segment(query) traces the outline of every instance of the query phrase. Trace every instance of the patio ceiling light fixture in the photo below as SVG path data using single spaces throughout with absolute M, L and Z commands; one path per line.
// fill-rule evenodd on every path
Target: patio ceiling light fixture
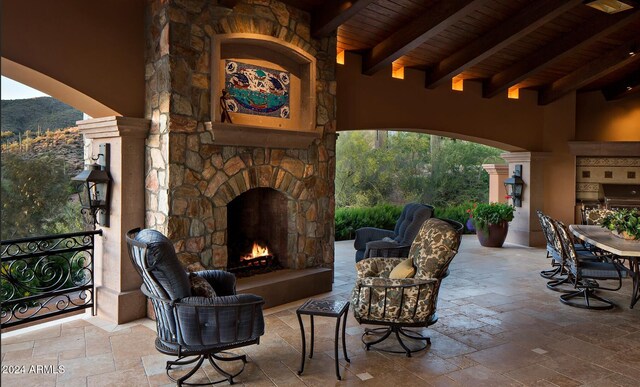
M 94 229 L 96 224 L 109 227 L 110 197 L 111 179 L 109 172 L 110 144 L 102 144 L 99 146 L 100 152 L 96 158 L 91 158 L 94 162 L 86 165 L 84 170 L 71 180 L 82 183 L 78 190 L 80 201 L 82 207 L 81 212 L 85 218 L 85 222 Z
M 617 13 L 623 11 L 633 8 L 633 6 L 622 1 L 618 0 L 586 0 L 584 4 L 597 10 L 611 14 Z
M 505 180 L 504 184 L 507 195 L 511 198 L 514 206 L 518 207 L 522 207 L 522 197 L 524 182 L 522 179 L 522 165 L 516 164 L 514 170 L 513 175 Z

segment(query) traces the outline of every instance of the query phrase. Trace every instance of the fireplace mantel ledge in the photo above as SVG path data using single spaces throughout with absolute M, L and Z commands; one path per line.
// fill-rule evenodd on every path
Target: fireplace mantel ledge
M 206 129 L 213 133 L 214 144 L 274 148 L 307 148 L 314 140 L 322 137 L 322 131 L 316 131 L 313 132 L 272 127 L 267 127 L 250 125 L 215 122 L 205 122 Z

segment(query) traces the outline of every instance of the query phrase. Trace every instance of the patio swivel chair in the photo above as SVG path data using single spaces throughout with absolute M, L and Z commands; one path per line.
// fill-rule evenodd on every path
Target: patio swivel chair
M 553 219 L 538 210 L 537 213 L 546 241 L 547 257 L 551 259 L 552 265 L 552 269 L 546 270 L 541 270 L 540 275 L 544 278 L 549 279 L 547 286 L 550 290 L 565 292 L 572 292 L 569 290 L 564 289 L 560 286 L 570 281 L 570 273 L 566 270 L 561 241 L 556 230 L 556 227 Z M 598 261 L 601 259 L 581 244 L 574 242 L 573 244 L 577 254 L 578 259 L 588 261 Z
M 437 298 L 441 282 L 448 272 L 448 266 L 458 251 L 463 225 L 454 221 L 431 218 L 423 224 L 411 246 L 408 258 L 367 258 L 356 263 L 357 277 L 352 296 L 352 305 L 355 318 L 361 324 L 383 325 L 383 328 L 367 329 L 361 338 L 367 350 L 385 340 L 394 333 L 403 351 L 374 347 L 374 349 L 397 353 L 405 353 L 408 358 L 414 352 L 425 349 L 431 343 L 430 338 L 408 328 L 413 327 L 420 328 L 427 327 L 437 322 L 438 318 L 436 312 Z M 394 268 L 408 259 L 416 270 L 415 276 L 411 278 L 394 279 L 389 277 Z M 404 341 L 402 336 L 411 340 L 408 346 Z
M 400 216 L 397 221 L 393 231 L 371 227 L 364 227 L 356 230 L 354 245 L 356 252 L 356 262 L 368 257 L 407 257 L 412 243 L 422 225 L 425 221 L 433 216 L 434 208 L 431 206 L 418 203 L 409 203 L 404 207 Z
M 143 279 L 142 291 L 151 301 L 155 312 L 157 329 L 156 349 L 161 353 L 177 357 L 176 360 L 166 362 L 166 374 L 179 385 L 195 385 L 186 381 L 202 366 L 205 359 L 225 378 L 212 384 L 227 381 L 233 385 L 233 379 L 242 372 L 247 361 L 245 355 L 236 355 L 224 351 L 258 343 L 264 333 L 264 322 L 262 309 L 264 302 L 261 297 L 249 294 L 235 294 L 235 275 L 219 270 L 208 270 L 196 272 L 191 275 L 205 280 L 212 288 L 210 297 L 196 296 L 193 284 L 203 281 L 191 279 L 180 264 L 171 241 L 158 231 L 147 229 L 143 230 L 135 229 L 128 232 L 126 238 L 130 257 L 134 266 Z M 232 374 L 222 369 L 217 362 L 242 361 L 241 370 Z M 189 365 L 196 363 L 185 375 L 176 379 L 169 372 L 180 366 Z
M 609 300 L 601 297 L 596 294 L 596 290 L 603 290 L 616 291 L 620 289 L 622 285 L 622 279 L 629 276 L 628 270 L 612 256 L 606 257 L 609 261 L 592 261 L 580 259 L 576 251 L 568 229 L 562 222 L 556 220 L 552 220 L 562 245 L 562 254 L 573 286 L 575 291 L 567 294 L 563 294 L 559 297 L 561 302 L 570 306 L 587 309 L 605 310 L 615 307 L 615 304 Z M 599 284 L 598 280 L 613 280 L 617 281 L 617 287 L 611 288 L 604 287 Z M 584 302 L 579 302 L 573 299 L 577 297 L 583 298 Z M 605 258 L 602 255 L 597 258 Z M 594 305 L 593 300 L 597 301 Z

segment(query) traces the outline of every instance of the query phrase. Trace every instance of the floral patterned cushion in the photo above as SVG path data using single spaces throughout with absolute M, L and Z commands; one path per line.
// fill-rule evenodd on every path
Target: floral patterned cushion
M 429 278 L 441 278 L 448 267 L 450 262 L 457 253 L 460 243 L 461 237 L 450 224 L 442 220 L 435 218 L 431 218 L 424 223 L 414 241 L 409 252 L 409 257 L 413 259 L 414 265 L 417 269 L 416 278 L 428 279 Z
M 430 316 L 435 309 L 435 305 L 432 301 L 432 295 L 436 288 L 437 280 L 419 281 L 411 278 L 405 279 L 393 279 L 373 277 L 358 279 L 352 297 L 352 303 L 354 307 L 354 315 L 359 322 L 361 319 L 392 322 L 405 322 L 410 323 L 424 321 Z
M 388 278 L 392 270 L 406 258 L 367 258 L 357 262 L 356 267 L 358 278 L 373 277 L 381 277 Z
M 197 296 L 201 297 L 212 298 L 216 296 L 216 294 L 213 288 L 209 282 L 205 279 L 199 276 L 194 273 L 189 273 L 189 278 L 191 285 L 191 290 L 192 296 Z

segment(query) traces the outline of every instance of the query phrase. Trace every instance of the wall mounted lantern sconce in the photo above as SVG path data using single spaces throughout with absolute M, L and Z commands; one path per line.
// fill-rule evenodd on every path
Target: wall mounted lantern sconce
M 94 230 L 96 224 L 109 227 L 110 198 L 111 180 L 109 173 L 110 151 L 110 144 L 101 144 L 99 147 L 99 153 L 97 158 L 91 157 L 94 163 L 86 165 L 84 170 L 79 174 L 71 179 L 74 181 L 81 182 L 78 192 L 82 208 L 81 213 L 83 214 L 86 223 L 91 225 Z
M 507 195 L 511 198 L 514 206 L 518 207 L 522 207 L 522 197 L 524 182 L 522 179 L 522 165 L 516 164 L 514 170 L 513 175 L 505 180 L 504 184 Z

